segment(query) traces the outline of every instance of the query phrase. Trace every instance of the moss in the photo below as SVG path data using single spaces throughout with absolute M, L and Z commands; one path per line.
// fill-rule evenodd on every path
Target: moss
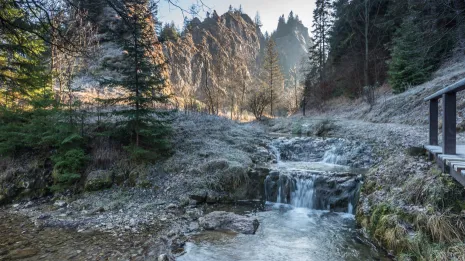
M 302 133 L 302 127 L 300 123 L 296 123 L 294 124 L 293 124 L 292 128 L 291 133 L 295 135 L 301 135 Z
M 137 183 L 137 187 L 143 188 L 147 189 L 152 187 L 152 183 L 148 180 L 142 180 Z
M 374 193 L 376 189 L 376 185 L 377 185 L 375 181 L 373 181 L 369 180 L 362 185 L 361 192 L 368 195 Z
M 86 185 L 85 188 L 86 191 L 97 191 L 109 188 L 112 186 L 112 182 L 107 180 L 96 180 L 91 183 Z

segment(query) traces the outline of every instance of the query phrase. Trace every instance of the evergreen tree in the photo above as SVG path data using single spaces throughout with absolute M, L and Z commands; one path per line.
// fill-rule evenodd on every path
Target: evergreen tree
M 263 26 L 259 12 L 257 10 L 254 20 L 254 22 L 256 26 L 257 27 L 259 28 Z
M 283 78 L 279 62 L 279 55 L 276 49 L 276 45 L 273 39 L 268 39 L 267 45 L 266 47 L 265 54 L 264 69 L 267 75 L 268 91 L 270 100 L 270 115 L 273 116 L 274 114 L 274 106 L 277 100 L 280 93 L 280 89 L 283 85 Z
M 433 68 L 431 64 L 428 60 L 428 53 L 418 46 L 424 39 L 423 34 L 419 26 L 411 19 L 406 19 L 401 26 L 397 36 L 393 42 L 392 59 L 389 66 L 389 81 L 395 93 L 399 93 L 405 91 L 408 86 L 420 84 L 426 81 Z
M 149 8 L 149 0 L 126 0 L 115 7 L 122 20 L 121 26 L 116 33 L 120 45 L 124 52 L 120 63 L 105 63 L 106 67 L 119 73 L 119 77 L 102 81 L 103 86 L 120 86 L 127 90 L 127 94 L 122 97 L 104 100 L 108 104 L 120 104 L 128 106 L 112 113 L 122 119 L 117 122 L 116 129 L 126 148 L 137 159 L 149 159 L 166 150 L 168 145 L 166 138 L 168 131 L 166 124 L 162 119 L 163 113 L 156 111 L 152 108 L 153 103 L 166 103 L 168 98 L 164 93 L 164 80 L 162 76 L 162 70 L 163 64 L 157 63 L 155 55 L 155 39 L 153 24 L 152 8 Z
M 174 22 L 170 22 L 172 23 L 166 23 L 161 30 L 159 37 L 159 41 L 161 42 L 166 41 L 175 41 L 179 38 L 179 34 Z
M 311 63 L 317 67 L 319 71 L 319 77 L 321 82 L 325 81 L 326 75 L 326 63 L 328 55 L 329 49 L 329 33 L 331 26 L 330 14 L 330 10 L 331 4 L 329 0 L 316 0 L 316 7 L 313 14 L 313 22 L 312 41 L 313 45 L 310 50 L 310 55 Z
M 43 98 L 48 97 L 50 93 L 50 89 L 46 89 L 49 77 L 45 67 L 44 58 L 46 49 L 45 42 L 34 33 L 38 26 L 27 18 L 26 12 L 17 5 L 15 1 L 2 1 L 0 4 L 0 17 L 3 22 L 0 28 L 0 89 L 2 98 L 0 102 L 3 106 L 10 108 L 14 108 L 18 106 L 31 105 L 30 103 L 37 97 Z

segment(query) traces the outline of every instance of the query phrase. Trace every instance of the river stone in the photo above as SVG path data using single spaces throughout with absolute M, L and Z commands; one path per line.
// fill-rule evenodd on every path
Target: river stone
M 38 254 L 40 252 L 36 249 L 32 248 L 27 248 L 23 249 L 16 249 L 10 252 L 8 257 L 12 260 L 24 259 L 27 258 L 32 257 Z
M 230 212 L 220 211 L 216 211 L 210 213 L 199 219 L 199 226 L 207 230 L 216 230 L 231 231 L 244 234 L 254 234 L 258 228 L 259 222 L 256 218 L 239 215 Z
M 113 174 L 111 171 L 103 170 L 97 170 L 89 173 L 86 180 L 85 185 L 85 190 L 88 191 L 96 191 L 104 189 L 109 188 L 112 186 L 113 180 Z

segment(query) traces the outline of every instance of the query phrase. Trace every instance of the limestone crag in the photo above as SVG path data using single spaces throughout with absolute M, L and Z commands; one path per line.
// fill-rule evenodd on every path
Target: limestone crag
M 219 88 L 223 93 L 227 92 L 228 86 L 243 79 L 248 79 L 256 72 L 261 49 L 264 44 L 264 37 L 248 15 L 229 12 L 219 17 L 215 12 L 212 17 L 206 19 L 202 22 L 196 18 L 191 21 L 191 30 L 176 41 L 165 42 L 163 49 L 170 68 L 170 78 L 174 93 L 179 97 L 194 96 L 202 99 L 204 94 L 205 79 L 208 78 L 208 85 L 212 88 Z

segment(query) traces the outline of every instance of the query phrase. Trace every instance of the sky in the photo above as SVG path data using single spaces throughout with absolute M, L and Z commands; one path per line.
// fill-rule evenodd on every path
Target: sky
M 225 0 L 202 0 L 210 9 L 211 14 L 215 9 L 219 15 L 226 13 L 230 5 L 237 9 L 242 4 L 243 12 L 249 15 L 253 19 L 257 11 L 259 12 L 263 23 L 262 32 L 268 31 L 270 33 L 275 30 L 277 27 L 279 16 L 284 14 L 286 18 L 291 10 L 300 18 L 305 26 L 310 28 L 315 4 L 315 0 Z M 161 0 L 159 4 L 159 19 L 163 22 L 169 22 L 174 21 L 179 28 L 182 28 L 183 20 L 184 20 L 182 12 L 179 8 L 169 4 L 167 0 Z M 170 0 L 178 5 L 186 9 L 187 9 L 193 4 L 198 2 L 198 0 Z M 200 11 L 200 15 L 204 18 L 207 9 Z

